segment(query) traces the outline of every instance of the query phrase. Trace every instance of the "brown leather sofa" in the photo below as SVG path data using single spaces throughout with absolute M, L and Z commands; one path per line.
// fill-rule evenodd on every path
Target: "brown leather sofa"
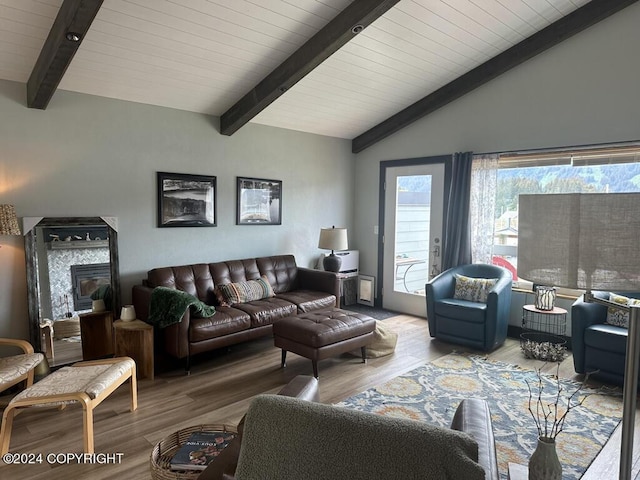
M 430 462 L 443 461 L 439 458 L 430 459 L 424 451 L 414 451 L 420 447 L 401 441 L 411 430 L 420 428 L 421 423 L 390 418 L 382 419 L 377 415 L 352 410 L 354 425 L 346 426 L 349 413 L 340 414 L 336 407 L 320 406 L 308 409 L 308 425 L 304 422 L 289 422 L 271 418 L 279 411 L 261 410 L 252 403 L 248 413 L 238 425 L 239 436 L 203 471 L 197 480 L 233 480 L 237 469 L 244 470 L 244 478 L 274 478 L 265 474 L 260 464 L 256 465 L 256 471 L 242 467 L 242 462 L 259 455 L 252 447 L 268 450 L 266 457 L 277 463 L 280 459 L 288 465 L 272 465 L 268 467 L 279 472 L 279 478 L 286 480 L 302 478 L 285 472 L 290 470 L 289 465 L 311 461 L 307 455 L 302 458 L 287 456 L 288 443 L 305 444 L 296 451 L 308 449 L 308 453 L 316 458 L 327 454 L 329 464 L 337 464 L 340 475 L 333 471 L 331 478 L 374 478 L 359 476 L 355 473 L 362 469 L 362 455 L 371 454 L 379 460 L 380 468 L 398 472 L 407 465 L 394 466 L 394 462 L 402 462 L 403 452 L 414 458 L 425 470 L 405 472 L 400 478 L 433 478 L 429 473 Z M 467 434 L 477 446 L 477 460 L 472 460 L 479 475 L 487 480 L 499 480 L 495 443 L 490 412 L 485 400 L 471 398 L 462 401 L 455 412 L 450 428 Z M 277 394 L 314 402 L 318 402 L 317 383 L 312 377 L 298 376 Z M 342 444 L 350 433 L 343 431 L 354 426 L 362 431 L 350 432 L 362 440 Z M 313 473 L 306 470 L 304 478 L 326 478 L 326 471 L 312 469 Z M 275 428 L 266 428 L 267 438 L 261 438 L 260 426 L 254 427 L 264 421 L 268 425 L 275 422 Z M 290 402 L 284 402 L 282 415 L 285 419 L 295 404 Z M 396 444 L 385 437 L 384 432 L 392 438 L 398 427 L 401 431 Z M 319 429 L 328 429 L 331 441 L 326 441 Z M 344 457 L 338 458 L 328 452 L 345 451 Z M 378 478 L 397 478 L 392 475 L 384 475 L 381 470 Z M 331 428 L 337 428 L 338 435 L 331 436 Z M 444 461 L 456 463 L 449 454 Z M 334 414 L 348 416 L 334 419 Z M 310 427 L 315 434 L 307 436 Z M 453 465 L 448 468 L 454 470 L 458 467 Z M 455 475 L 450 478 L 467 478 Z M 280 449 L 285 451 L 281 454 L 277 453 Z M 429 438 L 419 440 L 429 442 Z M 245 442 L 245 432 L 248 436 Z
M 137 317 L 145 322 L 148 317 L 152 291 L 156 287 L 165 287 L 181 290 L 195 296 L 203 302 L 216 307 L 216 314 L 209 318 L 194 318 L 188 309 L 179 322 L 158 330 L 158 342 L 166 353 L 176 358 L 186 359 L 186 367 L 188 371 L 192 355 L 272 334 L 272 324 L 279 319 L 298 314 L 338 306 L 339 298 L 339 281 L 335 273 L 298 267 L 292 254 L 247 259 L 157 268 L 150 270 L 142 285 L 133 286 L 132 297 Z M 215 294 L 215 286 L 258 279 L 265 275 L 276 296 L 228 306 L 221 306 Z

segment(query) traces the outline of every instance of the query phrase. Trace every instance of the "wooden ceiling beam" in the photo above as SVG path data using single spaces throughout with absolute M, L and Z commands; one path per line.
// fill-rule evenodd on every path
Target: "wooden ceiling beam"
M 30 108 L 45 109 L 50 101 L 90 26 L 102 4 L 104 0 L 64 0 L 29 78 L 27 84 L 27 106 Z
M 473 69 L 363 133 L 352 140 L 352 153 L 359 153 L 370 146 L 453 101 L 472 91 L 513 68 L 634 3 L 639 0 L 593 0 L 583 6 Z
M 242 98 L 221 116 L 220 123 L 220 134 L 231 135 L 248 122 L 330 56 L 396 4 L 400 0 L 355 0 L 267 76 Z

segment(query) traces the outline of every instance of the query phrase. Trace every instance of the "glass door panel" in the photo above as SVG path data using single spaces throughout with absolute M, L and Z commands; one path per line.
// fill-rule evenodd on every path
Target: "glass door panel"
M 384 308 L 426 317 L 425 297 L 425 284 L 431 277 L 439 272 L 443 206 L 444 180 L 444 164 L 429 164 L 386 168 L 384 253 L 383 304 Z

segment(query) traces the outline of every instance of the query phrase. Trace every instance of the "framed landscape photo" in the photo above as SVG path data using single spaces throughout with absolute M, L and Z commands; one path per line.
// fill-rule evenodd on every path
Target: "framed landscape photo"
M 282 181 L 242 177 L 237 177 L 237 214 L 236 225 L 280 225 L 282 214 Z
M 216 176 L 210 176 L 157 172 L 158 206 L 158 227 L 207 227 L 216 226 Z

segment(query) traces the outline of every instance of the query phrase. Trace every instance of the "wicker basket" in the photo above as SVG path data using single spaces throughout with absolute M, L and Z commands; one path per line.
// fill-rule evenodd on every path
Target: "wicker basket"
M 53 325 L 54 338 L 57 340 L 70 337 L 77 336 L 81 336 L 80 327 L 80 322 L 78 317 L 68 319 L 60 320 L 56 320 Z
M 175 454 L 192 433 L 197 432 L 224 432 L 237 433 L 236 427 L 221 424 L 213 425 L 200 425 L 186 428 L 178 431 L 166 437 L 156 444 L 152 451 L 150 461 L 151 475 L 153 480 L 195 480 L 202 472 L 202 470 L 178 471 L 170 469 L 170 462 Z
M 560 362 L 565 358 L 567 349 L 566 344 L 566 340 L 557 335 L 541 332 L 526 332 L 520 334 L 521 340 L 521 348 L 526 358 L 530 358 L 552 362 Z

